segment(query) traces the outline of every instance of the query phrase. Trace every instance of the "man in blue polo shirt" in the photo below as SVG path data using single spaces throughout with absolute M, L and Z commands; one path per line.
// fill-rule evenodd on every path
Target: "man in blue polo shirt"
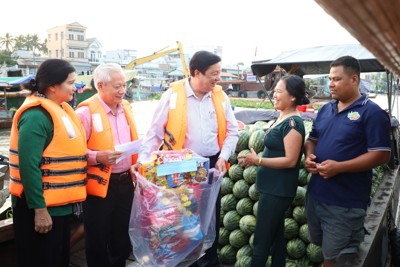
M 333 100 L 322 107 L 319 111 L 316 119 L 313 124 L 313 128 L 305 145 L 306 167 L 312 174 L 311 180 L 308 186 L 308 195 L 306 205 L 311 242 L 322 246 L 324 258 L 323 266 L 328 267 L 334 265 L 339 255 L 349 253 L 356 254 L 360 243 L 364 238 L 364 221 L 367 206 L 370 201 L 372 174 L 372 168 L 387 162 L 390 157 L 390 119 L 388 114 L 359 91 L 360 73 L 360 66 L 358 60 L 350 56 L 343 56 L 332 62 L 329 77 L 330 81 L 329 86 Z

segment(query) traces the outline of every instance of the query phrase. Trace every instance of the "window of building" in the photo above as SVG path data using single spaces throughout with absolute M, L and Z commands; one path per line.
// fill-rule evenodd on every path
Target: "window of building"
M 69 34 L 69 40 L 74 40 L 74 35 L 73 34 Z
M 60 57 L 59 56 L 59 50 L 55 50 L 56 54 L 56 58 Z
M 55 33 L 55 39 L 57 42 L 58 38 L 58 33 Z
M 62 41 L 64 38 L 64 32 L 61 32 L 61 37 L 60 35 Z
M 78 37 L 78 41 L 84 41 L 84 37 L 85 36 L 81 35 L 76 36 Z
M 74 52 L 69 52 L 69 56 L 70 58 L 74 58 Z
M 78 58 L 84 58 L 84 52 L 78 52 Z

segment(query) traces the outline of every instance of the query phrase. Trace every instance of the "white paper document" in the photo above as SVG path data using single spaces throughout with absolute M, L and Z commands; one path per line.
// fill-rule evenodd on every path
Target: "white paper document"
M 143 137 L 139 139 L 128 143 L 120 144 L 115 146 L 115 150 L 123 152 L 123 153 L 116 161 L 116 163 L 120 162 L 123 159 L 132 155 L 136 153 L 138 153 L 140 147 L 141 147 L 143 141 Z

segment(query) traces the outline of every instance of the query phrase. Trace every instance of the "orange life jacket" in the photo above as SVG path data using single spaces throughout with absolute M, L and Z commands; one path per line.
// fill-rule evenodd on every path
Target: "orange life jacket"
M 103 130 L 102 132 L 96 132 L 92 124 L 92 130 L 87 145 L 89 149 L 98 151 L 105 150 L 114 150 L 114 139 L 110 123 L 106 113 L 98 98 L 98 94 L 95 95 L 79 104 L 78 107 L 84 106 L 88 106 L 91 114 L 100 114 Z M 88 175 L 87 192 L 88 194 L 105 198 L 107 193 L 110 177 L 112 169 L 112 165 L 97 164 L 88 167 Z M 130 127 L 132 141 L 138 139 L 136 128 L 133 117 L 133 113 L 130 105 L 128 101 L 124 100 L 123 99 L 122 104 L 126 119 Z M 137 153 L 132 156 L 132 164 L 135 164 L 137 160 Z
M 168 114 L 168 120 L 166 126 L 167 131 L 164 135 L 164 144 L 163 149 L 168 150 L 166 149 L 178 150 L 183 148 L 184 143 L 186 134 L 187 126 L 187 99 L 184 85 L 185 79 L 180 81 L 176 82 L 172 85 L 172 91 L 177 94 L 176 105 L 174 109 L 169 109 Z M 215 109 L 217 118 L 218 130 L 218 143 L 221 150 L 226 136 L 227 127 L 226 122 L 225 111 L 223 106 L 223 102 L 225 102 L 223 91 L 221 86 L 216 85 L 211 95 Z M 171 141 L 171 137 L 167 132 L 171 134 L 175 140 L 175 142 Z
M 18 123 L 23 112 L 30 108 L 41 105 L 50 115 L 52 119 L 54 127 L 54 135 L 52 140 L 43 152 L 42 161 L 40 168 L 42 171 L 43 195 L 47 206 L 58 206 L 81 201 L 86 200 L 86 193 L 87 153 L 86 136 L 82 124 L 72 108 L 64 102 L 61 107 L 51 100 L 34 96 L 30 96 L 25 99 L 23 104 L 15 113 L 11 130 L 10 141 L 10 193 L 21 198 L 24 189 L 21 180 L 19 168 L 18 139 Z M 70 136 L 74 133 L 68 130 L 72 127 L 75 133 L 75 137 Z

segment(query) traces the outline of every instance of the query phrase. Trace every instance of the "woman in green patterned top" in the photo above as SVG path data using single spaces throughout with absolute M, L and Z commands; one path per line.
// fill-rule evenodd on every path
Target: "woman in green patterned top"
M 290 206 L 296 194 L 300 162 L 303 151 L 305 132 L 303 121 L 297 109 L 297 105 L 309 103 L 308 99 L 305 96 L 305 84 L 302 78 L 294 75 L 289 75 L 281 78 L 277 85 L 273 96 L 275 109 L 281 111 L 278 118 L 266 134 L 264 141 L 265 147 L 261 158 L 252 150 L 250 154 L 243 156 L 242 166 L 247 167 L 251 165 L 255 165 L 259 166 L 257 175 L 256 184 L 260 194 L 258 206 L 256 229 L 255 229 L 253 254 L 251 266 L 256 267 L 260 266 L 264 267 L 269 256 L 272 255 L 272 267 L 279 267 L 285 266 L 285 258 L 286 246 L 284 236 L 284 216 L 285 212 Z

